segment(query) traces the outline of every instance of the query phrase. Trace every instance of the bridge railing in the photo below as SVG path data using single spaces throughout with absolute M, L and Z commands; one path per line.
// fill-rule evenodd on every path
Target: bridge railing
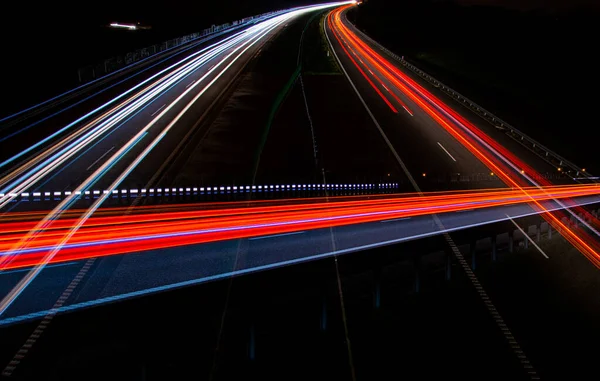
M 557 172 L 561 172 L 571 177 L 583 180 L 598 180 L 583 168 L 576 165 L 532 138 L 471 100 L 425 72 L 409 62 L 402 56 L 397 55 L 367 35 L 355 26 L 355 30 L 364 38 L 407 68 L 425 80 L 481 117 L 535 154 L 542 159 L 557 168 Z

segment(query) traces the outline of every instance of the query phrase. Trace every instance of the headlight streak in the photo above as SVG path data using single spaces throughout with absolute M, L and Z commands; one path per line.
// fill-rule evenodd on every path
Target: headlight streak
M 172 58 L 171 54 L 174 53 L 170 51 L 178 47 L 174 47 L 166 50 L 162 53 L 169 53 L 167 57 L 161 59 L 157 62 L 143 69 L 136 71 L 131 75 L 125 78 L 119 80 L 115 83 L 101 89 L 72 104 L 60 109 L 52 114 L 44 117 L 18 130 L 0 138 L 0 142 L 7 140 L 43 122 L 63 113 L 68 110 L 89 100 L 143 73 L 155 67 Z M 76 95 L 67 96 L 75 91 L 80 90 L 99 81 L 107 80 L 111 76 L 123 71 L 133 69 L 129 65 L 104 76 L 98 78 L 83 85 L 51 98 L 38 104 L 1 119 L 0 123 L 7 120 L 42 106 L 60 98 L 65 97 L 69 98 Z M 221 36 L 226 33 L 243 27 L 244 25 L 240 24 L 237 27 L 215 34 L 196 42 L 182 50 L 173 54 L 182 54 L 197 47 L 198 45 Z M 149 59 L 154 58 L 154 56 L 150 56 L 134 63 L 137 65 Z
M 328 24 L 340 44 L 350 59 L 354 61 L 343 45 L 350 42 L 358 52 L 404 94 L 437 122 L 506 183 L 510 186 L 521 189 L 523 185 L 530 184 L 541 187 L 529 174 L 536 174 L 538 179 L 542 177 L 470 123 L 462 118 L 456 113 L 383 58 L 346 27 L 341 20 L 341 14 L 347 7 L 343 7 L 330 13 Z M 595 266 L 600 267 L 600 255 L 594 243 L 584 231 L 579 231 L 579 236 L 561 221 L 558 217 L 550 213 L 544 213 L 543 216 L 556 227 L 560 228 L 565 238 L 582 252 Z M 566 209 L 581 223 L 600 237 L 600 233 L 575 213 Z M 543 206 L 532 200 L 534 206 L 541 212 L 545 211 Z M 566 207 L 564 203 L 559 205 Z
M 120 159 L 152 126 L 186 95 L 195 88 L 214 71 L 222 65 L 239 50 L 244 48 L 209 84 L 205 86 L 177 116 L 129 166 L 115 181 L 109 190 L 112 191 L 143 159 L 147 155 L 200 96 L 230 67 L 252 46 L 280 24 L 304 13 L 339 5 L 341 3 L 316 6 L 290 12 L 266 21 L 251 28 L 252 32 L 244 31 L 249 37 L 215 65 L 200 79 L 188 88 L 148 124 L 141 131 L 82 183 L 74 192 L 81 192 L 98 180 L 99 176 L 110 166 Z M 60 244 L 44 257 L 44 261 L 33 268 L 20 281 L 0 302 L 0 314 L 1 316 L 27 286 L 41 271 L 44 267 L 60 250 L 102 203 L 108 197 L 108 193 L 104 193 L 78 221 L 63 238 Z M 58 218 L 72 203 L 77 198 L 75 193 L 66 198 L 16 244 L 11 250 L 13 254 L 24 248 L 54 220 Z M 7 259 L 11 260 L 15 257 L 10 255 L 0 259 L 0 266 L 6 263 Z
M 94 128 L 83 136 L 37 166 L 5 188 L 1 193 L 19 193 L 24 191 L 34 184 L 41 178 L 56 168 L 71 157 L 77 152 L 114 126 L 133 112 L 144 105 L 154 97 L 160 95 L 165 89 L 183 78 L 197 68 L 201 66 L 212 58 L 241 40 L 242 39 L 230 41 L 201 57 L 189 64 L 184 66 L 181 71 L 160 80 L 147 88 L 152 90 L 146 94 L 142 93 L 141 97 L 125 107 Z M 4 199 L 0 199 L 0 209 L 14 198 L 7 194 Z M 92 126 L 92 124 L 88 124 L 84 129 Z M 158 84 L 153 90 L 152 87 Z
M 218 46 L 227 41 L 239 36 L 248 30 L 239 32 L 186 57 L 178 62 L 164 69 L 147 79 L 116 97 L 79 118 L 59 130 L 14 156 L 0 163 L 0 169 L 46 143 L 88 118 L 107 107 L 158 77 L 165 73 L 167 73 L 171 70 L 175 69 L 179 66 L 192 58 Z M 116 110 L 113 110 L 101 117 L 103 117 Z M 127 101 L 127 102 L 136 97 L 135 95 Z M 124 103 L 116 107 L 123 107 Z M 4 181 L 0 181 L 1 184 Z

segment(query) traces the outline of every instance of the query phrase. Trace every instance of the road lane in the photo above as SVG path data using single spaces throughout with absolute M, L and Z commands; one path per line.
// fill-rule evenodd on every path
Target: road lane
M 438 179 L 442 182 L 449 182 L 452 176 L 468 176 L 474 174 L 489 175 L 490 171 L 469 151 L 416 104 L 401 91 L 396 84 L 380 73 L 378 68 L 349 43 L 337 37 L 328 26 L 327 32 L 337 55 L 358 91 L 364 98 L 367 108 L 372 112 L 391 144 L 396 150 L 409 171 L 423 189 L 431 189 L 431 179 Z M 490 181 L 476 185 L 499 187 L 504 185 L 496 178 L 489 176 Z M 448 160 L 448 155 L 441 149 L 438 143 L 453 153 L 452 156 L 457 160 Z

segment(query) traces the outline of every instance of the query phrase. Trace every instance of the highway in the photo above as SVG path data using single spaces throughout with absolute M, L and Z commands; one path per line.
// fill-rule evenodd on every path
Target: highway
M 92 184 L 101 189 L 107 189 L 112 184 L 119 184 L 127 171 L 128 184 L 138 184 L 143 187 L 169 155 L 177 144 L 186 134 L 205 114 L 221 93 L 259 49 L 263 42 L 277 34 L 285 24 L 308 10 L 299 10 L 273 18 L 227 37 L 221 41 L 202 48 L 118 96 L 108 108 L 86 118 L 68 129 L 76 129 L 68 134 L 45 139 L 25 150 L 15 153 L 0 164 L 3 170 L 19 162 L 18 166 L 5 174 L 0 180 L 1 192 L 5 194 L 0 203 L 3 208 L 12 199 L 9 193 L 33 192 L 46 189 L 75 191 L 89 188 Z
M 130 253 L 135 247 L 110 249 L 111 243 L 106 242 L 107 253 L 83 249 L 82 254 L 73 254 L 71 248 L 80 245 L 79 231 L 113 193 L 147 190 L 187 140 L 247 64 L 259 52 L 264 41 L 274 37 L 299 16 L 332 7 L 326 5 L 293 10 L 242 30 L 229 32 L 220 41 L 201 45 L 198 49 L 182 58 L 178 55 L 173 63 L 113 99 L 109 104 L 63 128 L 67 133 L 49 137 L 6 159 L 0 165 L 6 168 L 19 162 L 0 179 L 0 207 L 8 214 L 29 206 L 21 195 L 25 193 L 56 192 L 64 195 L 48 214 L 27 228 L 23 235 L 5 240 L 3 270 L 35 266 L 3 301 L 0 311 L 4 311 L 41 272 L 46 265 L 100 256 Z M 455 176 L 485 175 L 486 181 L 474 183 L 476 187 L 500 188 L 507 185 L 521 195 L 521 202 L 531 201 L 531 205 L 519 211 L 522 215 L 551 210 L 565 210 L 570 203 L 550 198 L 538 199 L 524 187 L 550 185 L 537 171 L 550 171 L 544 161 L 524 162 L 481 131 L 379 55 L 356 35 L 345 17 L 349 5 L 330 12 L 325 25 L 325 32 L 344 73 L 370 119 L 369 141 L 375 134 L 386 145 L 398 173 L 418 193 L 435 190 L 437 185 Z M 325 200 L 325 215 L 298 215 L 294 221 L 271 215 L 259 221 L 278 221 L 264 226 L 258 225 L 239 234 L 229 233 L 240 227 L 213 222 L 224 229 L 214 240 L 253 238 L 263 235 L 294 234 L 301 231 L 348 225 L 356 238 L 366 234 L 369 240 L 349 239 L 349 247 L 367 247 L 376 243 L 378 236 L 372 237 L 372 229 L 361 225 L 381 218 L 362 217 L 374 212 L 385 213 L 379 209 L 352 210 L 352 214 L 340 216 L 345 222 L 333 222 L 330 200 Z M 563 231 L 593 263 L 600 263 L 597 248 L 586 231 L 578 231 L 564 224 L 565 214 L 544 213 L 549 222 Z M 82 194 L 89 193 L 95 190 L 87 209 L 51 244 L 42 245 L 44 232 L 57 229 L 61 216 L 76 204 Z M 486 219 L 473 218 L 472 223 L 457 224 L 452 219 L 448 227 L 434 217 L 431 231 L 410 234 L 399 241 L 387 236 L 382 226 L 382 245 L 484 224 Z M 212 242 L 198 228 L 179 233 L 196 237 L 156 246 L 144 246 L 146 251 L 178 246 Z M 389 209 L 390 218 L 409 218 L 397 210 Z M 119 232 L 104 234 L 114 242 Z M 37 250 L 44 255 L 19 256 Z M 293 249 L 288 249 L 293 257 L 304 256 Z M 488 223 L 504 220 L 495 215 Z M 584 226 L 597 231 L 578 216 Z
M 85 133 L 62 140 L 55 150 L 45 152 L 19 172 L 29 175 L 3 180 L 5 192 L 25 186 L 32 191 L 42 188 L 62 190 L 85 187 L 93 182 L 107 188 L 127 167 L 129 163 L 141 154 L 149 144 L 162 142 L 155 152 L 159 152 L 159 157 L 150 156 L 145 162 L 146 166 L 155 167 L 154 163 L 161 162 L 160 151 L 164 155 L 169 152 L 169 142 L 175 142 L 189 126 L 191 121 L 198 117 L 218 93 L 217 87 L 224 86 L 235 77 L 235 70 L 239 70 L 244 61 L 239 58 L 251 58 L 251 52 L 247 55 L 242 55 L 271 33 L 275 33 L 282 19 L 270 25 L 251 30 L 202 50 L 147 84 L 138 91 L 127 95 L 129 99 L 119 104 L 101 118 L 83 126 Z M 189 109 L 193 105 L 194 109 L 186 114 L 184 119 L 175 125 L 181 118 L 182 110 Z M 136 173 L 132 173 L 129 178 L 142 182 L 147 179 L 138 177 Z M 169 139 L 155 140 L 169 131 Z M 29 174 L 29 167 L 33 167 L 37 172 Z M 211 86 L 222 78 L 216 87 Z
M 359 32 L 345 17 L 352 4 L 346 2 L 297 8 L 210 37 L 156 58 L 148 63 L 73 91 L 28 112 L 0 121 L 0 297 L 0 326 L 13 326 L 36 319 L 50 320 L 55 314 L 267 270 L 334 258 L 340 300 L 342 291 L 337 259 L 343 254 L 371 251 L 386 246 L 436 240 L 454 264 L 463 269 L 467 284 L 485 304 L 484 314 L 497 311 L 474 274 L 475 261 L 469 264 L 462 249 L 472 241 L 460 241 L 465 230 L 478 238 L 512 237 L 514 231 L 526 248 L 529 241 L 544 259 L 549 257 L 532 239 L 526 241 L 521 222 L 540 215 L 547 221 L 536 232 L 557 230 L 596 267 L 600 268 L 600 221 L 587 210 L 600 202 L 600 187 L 562 174 L 559 168 L 448 97 L 437 88 L 403 67 L 397 60 Z M 303 45 L 326 46 L 336 63 L 302 61 Z M 528 370 L 529 361 L 505 329 L 498 340 L 510 344 L 521 366 Z M 159 194 L 207 195 L 203 202 L 164 201 Z M 323 14 L 322 37 L 304 40 L 314 17 Z M 296 199 L 278 199 L 298 190 Z M 420 252 L 401 254 L 413 261 Z M 510 226 L 499 233 L 489 226 Z M 411 193 L 370 194 L 378 191 Z M 205 146 L 198 142 L 208 136 Z
M 198 124 L 261 47 L 264 42 L 276 35 L 291 22 L 303 15 L 337 5 L 335 3 L 294 9 L 227 36 L 219 41 L 203 47 L 118 95 L 106 104 L 62 127 L 57 131 L 0 163 L 0 169 L 8 169 L 0 180 L 0 208 L 5 212 L 17 210 L 21 202 L 11 203 L 24 192 L 38 192 L 48 189 L 71 192 L 50 211 L 11 251 L 17 251 L 39 232 L 49 228 L 55 220 L 75 203 L 81 194 L 92 189 L 104 190 L 61 241 L 66 244 L 71 237 L 126 178 L 128 184 L 139 184 L 142 189 L 168 160 L 175 148 Z M 3 311 L 44 269 L 43 263 L 26 274 L 12 293 L 4 298 Z M 48 260 L 61 250 L 59 245 L 47 256 Z

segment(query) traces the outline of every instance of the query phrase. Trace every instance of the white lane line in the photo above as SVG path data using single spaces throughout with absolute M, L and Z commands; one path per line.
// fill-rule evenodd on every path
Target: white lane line
M 455 162 L 457 161 L 448 151 L 440 142 L 437 142 L 437 143 L 451 159 Z
M 163 109 L 166 105 L 167 104 L 163 104 L 161 107 L 152 114 L 151 115 L 152 118 L 154 116 Z
M 523 234 L 537 249 L 546 259 L 550 259 L 549 258 L 545 253 L 535 242 L 511 217 L 510 218 L 507 214 L 508 219 L 520 230 Z
M 195 80 L 193 80 L 193 81 L 189 83 L 186 87 L 186 89 L 192 85 L 197 81 Z
M 90 165 L 86 170 L 89 170 L 103 158 L 115 148 L 114 146 L 113 146 L 99 158 Z
M 383 223 L 396 222 L 398 221 L 407 220 L 411 218 L 412 217 L 403 217 L 405 218 L 399 218 L 387 220 L 381 221 L 379 222 Z
M 385 90 L 389 92 L 390 91 L 382 82 L 381 84 Z
M 373 76 L 374 74 L 369 68 L 368 70 Z
M 285 233 L 273 235 L 259 237 L 255 237 L 248 239 L 251 240 L 258 240 L 272 238 L 286 236 L 301 234 L 305 233 L 305 231 L 300 231 L 302 232 L 297 232 Z
M 402 107 L 404 108 L 407 113 L 409 113 L 409 114 L 411 117 L 414 116 L 412 112 L 408 111 L 410 110 L 408 109 L 403 105 Z

